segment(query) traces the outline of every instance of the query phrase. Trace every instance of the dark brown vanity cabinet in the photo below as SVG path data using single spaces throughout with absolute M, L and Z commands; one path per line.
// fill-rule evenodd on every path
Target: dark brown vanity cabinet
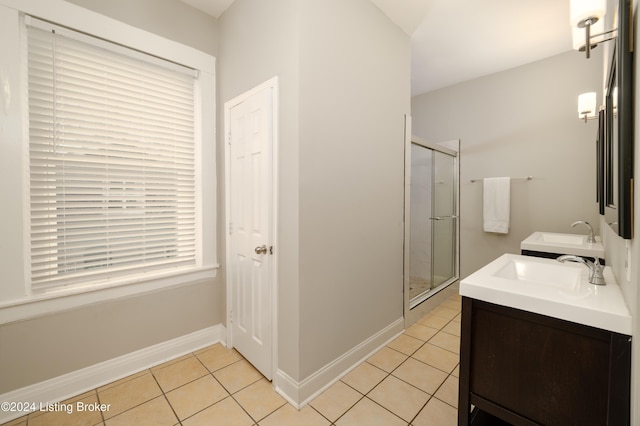
M 521 249 L 521 254 L 524 255 L 543 258 L 556 259 L 564 254 L 558 253 L 544 252 L 524 249 Z M 587 260 L 595 261 L 595 257 L 584 256 L 580 256 Z M 604 258 L 598 258 L 600 264 L 604 266 L 606 264 Z M 563 253 L 566 254 L 572 254 L 570 253 Z
M 630 390 L 631 340 L 629 336 L 477 300 L 463 296 L 462 313 L 459 408 L 459 425 L 477 424 L 622 426 L 630 423 Z M 476 408 L 470 413 L 471 404 Z

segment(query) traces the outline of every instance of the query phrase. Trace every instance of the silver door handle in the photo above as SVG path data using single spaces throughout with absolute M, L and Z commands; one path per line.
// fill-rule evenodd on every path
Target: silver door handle
M 431 220 L 440 220 L 453 219 L 457 219 L 457 216 L 455 215 L 451 215 L 449 216 L 442 216 L 430 217 Z
M 255 253 L 258 254 L 267 254 L 268 250 L 266 246 L 267 245 L 263 245 L 255 248 Z

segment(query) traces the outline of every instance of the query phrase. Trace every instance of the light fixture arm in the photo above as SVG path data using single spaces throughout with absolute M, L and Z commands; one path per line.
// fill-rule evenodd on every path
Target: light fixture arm
M 597 42 L 587 43 L 583 46 L 578 49 L 581 52 L 586 50 L 588 45 L 591 49 L 597 46 L 601 43 L 617 39 L 617 34 L 614 34 L 618 29 L 616 28 L 610 30 L 591 35 L 589 35 L 589 39 L 595 39 L 599 37 L 604 36 L 608 34 L 613 34 L 610 37 L 599 40 Z M 587 53 L 587 58 L 591 57 Z
M 578 25 L 579 28 L 585 28 L 585 50 L 587 59 L 591 58 L 590 57 L 591 45 L 590 39 L 591 41 L 591 26 L 598 21 L 598 17 L 594 16 L 591 16 L 579 22 Z

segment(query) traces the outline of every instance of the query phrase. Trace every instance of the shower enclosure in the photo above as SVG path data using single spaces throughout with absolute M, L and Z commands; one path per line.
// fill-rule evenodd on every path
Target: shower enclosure
M 442 145 L 429 143 L 413 137 L 407 155 L 407 181 L 405 218 L 405 306 L 409 311 L 404 317 L 418 317 L 422 314 L 408 315 L 429 298 L 458 280 L 458 141 L 450 142 Z

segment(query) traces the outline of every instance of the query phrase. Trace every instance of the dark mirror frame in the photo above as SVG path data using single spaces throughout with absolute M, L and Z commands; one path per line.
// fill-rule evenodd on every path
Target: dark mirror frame
M 605 157 L 605 143 L 606 139 L 605 124 L 605 108 L 600 108 L 598 115 L 598 136 L 596 142 L 596 162 L 597 166 L 596 185 L 596 199 L 599 205 L 599 215 L 605 215 L 605 206 L 606 202 L 605 197 Z
M 633 163 L 633 66 L 632 35 L 631 29 L 632 21 L 632 0 L 619 0 L 618 9 L 618 27 L 609 74 L 607 78 L 607 89 L 605 105 L 604 132 L 604 155 L 599 160 L 605 164 L 599 164 L 604 170 L 604 200 L 600 199 L 604 205 L 606 222 L 624 239 L 631 239 L 633 235 Z M 614 121 L 613 96 L 613 89 L 617 86 L 617 116 Z M 613 173 L 616 169 L 611 162 L 617 162 L 617 188 L 613 184 Z M 613 208 L 616 214 L 612 221 L 609 214 Z M 615 199 L 615 207 L 609 204 Z M 617 125 L 617 132 L 612 128 Z M 616 191 L 616 198 L 611 191 Z M 613 156 L 617 147 L 617 155 Z

